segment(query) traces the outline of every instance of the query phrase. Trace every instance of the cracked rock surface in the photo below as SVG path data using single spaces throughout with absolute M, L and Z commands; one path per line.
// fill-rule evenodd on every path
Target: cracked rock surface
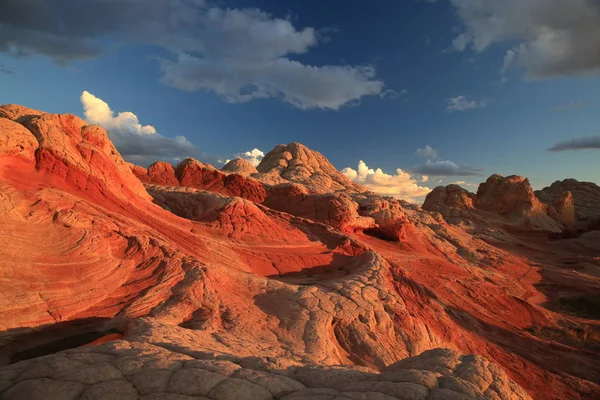
M 600 398 L 598 352 L 598 319 L 592 303 L 600 290 L 598 250 L 580 245 L 582 237 L 551 242 L 526 230 L 508 231 L 497 225 L 449 225 L 442 215 L 371 193 L 344 180 L 323 156 L 298 144 L 276 147 L 254 173 L 240 175 L 246 166 L 223 172 L 189 158 L 176 167 L 160 162 L 146 169 L 125 163 L 104 130 L 70 115 L 55 115 L 12 105 L 0 107 L 0 385 L 0 399 L 558 399 Z M 455 198 L 468 205 L 468 198 L 457 192 Z

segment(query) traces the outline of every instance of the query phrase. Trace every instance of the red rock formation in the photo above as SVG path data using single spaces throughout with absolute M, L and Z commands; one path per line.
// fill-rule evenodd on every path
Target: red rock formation
M 241 158 L 237 158 L 228 162 L 227 164 L 223 166 L 222 171 L 225 172 L 230 172 L 235 173 L 239 175 L 246 176 L 259 173 L 258 172 L 255 166 L 247 160 Z
M 513 176 L 505 177 L 496 174 L 488 178 L 486 182 L 481 184 L 478 189 L 476 197 L 477 208 L 502 215 L 518 215 L 531 216 L 540 214 L 544 214 L 546 210 L 536 197 L 527 179 L 519 176 Z
M 272 185 L 289 182 L 302 184 L 308 187 L 312 193 L 323 193 L 335 191 L 365 192 L 364 188 L 350 180 L 340 172 L 320 153 L 309 149 L 298 143 L 291 143 L 287 145 L 278 145 L 265 156 L 257 168 L 260 174 L 257 179 Z
M 596 324 L 573 299 L 588 298 L 599 290 L 597 250 L 583 248 L 574 240 L 548 243 L 537 237 L 513 238 L 492 229 L 472 234 L 443 222 L 429 213 L 359 190 L 339 191 L 332 171 L 326 171 L 332 182 L 327 194 L 318 172 L 304 176 L 300 163 L 288 160 L 287 166 L 260 174 L 279 177 L 287 184 L 273 187 L 250 177 L 224 173 L 191 159 L 174 169 L 179 186 L 146 184 L 147 192 L 99 127 L 90 127 L 74 116 L 43 114 L 16 107 L 0 108 L 13 122 L 0 124 L 0 221 L 0 276 L 0 329 L 4 331 L 0 353 L 0 370 L 0 395 L 7 399 L 120 398 L 198 396 L 212 398 L 294 399 L 320 395 L 342 398 L 476 398 L 529 399 L 523 388 L 537 399 L 594 398 L 600 396 Z M 75 349 L 83 336 L 93 332 L 104 338 L 109 330 L 123 339 Z M 165 165 L 154 173 L 133 168 L 139 175 L 161 180 L 170 173 Z M 291 184 L 283 176 L 308 182 Z M 464 356 L 450 349 L 485 356 Z M 327 164 L 315 156 L 323 172 Z M 55 354 L 27 360 L 48 351 Z M 303 158 L 311 156 L 296 145 Z
M 171 164 L 164 162 L 156 162 L 148 167 L 147 173 L 148 179 L 147 183 L 154 183 L 162 185 L 171 186 L 179 186 L 179 182 L 175 175 L 175 168 Z
M 445 187 L 441 186 L 437 187 L 431 192 L 427 196 L 423 205 L 423 208 L 433 211 L 437 211 L 442 208 L 455 208 L 463 210 L 468 210 L 474 208 L 475 195 L 469 192 L 458 185 L 452 184 Z
M 574 179 L 564 179 L 566 180 L 554 182 L 551 186 L 535 192 L 536 196 L 544 203 L 551 205 L 567 192 L 570 192 L 573 197 L 576 219 L 581 227 L 585 228 L 585 226 L 594 221 L 600 221 L 600 187 L 594 183 L 588 182 L 580 182 Z
M 553 204 L 553 209 L 555 212 L 556 218 L 567 226 L 570 227 L 574 227 L 576 222 L 575 213 L 575 209 L 574 200 L 571 192 L 564 192 L 556 197 Z
M 537 199 L 527 179 L 519 176 L 510 176 L 506 178 L 496 174 L 489 177 L 485 183 L 480 184 L 477 194 L 470 193 L 456 185 L 435 188 L 427 197 L 422 207 L 426 210 L 440 212 L 445 219 L 451 224 L 472 223 L 487 225 L 509 225 L 518 229 L 527 230 L 538 230 L 552 232 L 562 232 L 570 223 L 568 199 L 561 205 L 557 205 L 558 209 L 544 204 Z

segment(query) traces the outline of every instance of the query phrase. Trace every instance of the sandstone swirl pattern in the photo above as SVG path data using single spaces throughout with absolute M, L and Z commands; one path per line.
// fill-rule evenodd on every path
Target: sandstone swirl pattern
M 564 310 L 559 292 L 587 298 L 600 290 L 597 253 L 577 250 L 579 271 L 559 266 L 559 259 L 574 255 L 575 238 L 553 245 L 560 254 L 556 261 L 537 258 L 547 250 L 491 226 L 474 233 L 447 223 L 442 215 L 369 193 L 348 181 L 321 155 L 297 144 L 276 147 L 255 171 L 238 162 L 221 171 L 191 158 L 175 167 L 162 162 L 145 169 L 125 163 L 103 130 L 70 115 L 54 115 L 13 105 L 0 107 L 0 255 L 4 261 L 0 268 L 0 397 L 6 399 L 509 399 L 591 398 L 600 395 L 598 353 L 593 341 L 597 321 L 575 309 Z M 546 213 L 540 220 L 553 229 L 565 224 Z M 513 252 L 518 244 L 532 254 Z

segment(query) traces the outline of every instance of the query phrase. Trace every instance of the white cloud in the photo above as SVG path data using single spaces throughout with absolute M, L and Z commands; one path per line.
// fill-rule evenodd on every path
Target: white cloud
M 249 161 L 252 165 L 257 166 L 258 166 L 265 155 L 264 152 L 256 148 L 254 148 L 254 149 L 237 155 L 237 157 L 242 158 Z
M 452 182 L 449 184 L 453 184 L 461 186 L 472 187 L 478 187 L 478 185 L 476 184 L 470 183 L 463 180 L 459 180 L 459 181 Z
M 471 110 L 475 109 L 487 107 L 488 103 L 486 100 L 475 101 L 477 100 L 469 100 L 466 96 L 462 95 L 447 100 L 447 111 L 451 112 Z
M 596 0 L 513 0 L 492 1 L 471 0 L 450 0 L 456 8 L 463 24 L 463 32 L 456 37 L 453 44 L 456 50 L 461 51 L 468 49 L 480 52 L 497 43 L 510 43 L 512 48 L 507 50 L 504 60 L 503 71 L 511 67 L 520 66 L 525 68 L 529 78 L 545 78 L 557 76 L 583 76 L 600 74 L 600 3 Z
M 186 91 L 209 91 L 228 102 L 247 102 L 255 99 L 276 98 L 301 109 L 315 108 L 336 110 L 343 106 L 356 104 L 363 96 L 393 97 L 394 91 L 385 90 L 383 82 L 377 79 L 374 68 L 369 65 L 309 65 L 296 59 L 301 54 L 306 53 L 328 37 L 311 27 L 297 28 L 290 19 L 278 18 L 258 9 L 247 8 L 243 9 L 212 7 L 208 1 L 190 0 L 86 0 L 86 8 L 73 8 L 70 0 L 4 0 L 0 14 L 0 51 L 18 55 L 45 55 L 60 64 L 96 57 L 114 46 L 113 39 L 119 45 L 142 44 L 156 46 L 164 50 L 166 56 L 158 58 L 163 75 L 159 80 L 166 85 Z
M 131 112 L 121 112 L 116 115 L 106 102 L 85 90 L 80 97 L 86 120 L 91 124 L 98 125 L 106 129 L 109 136 L 119 151 L 127 161 L 142 165 L 146 165 L 159 160 L 175 162 L 189 156 L 196 156 L 200 154 L 197 148 L 184 136 L 178 136 L 171 138 L 159 135 L 153 126 L 140 124 L 137 116 Z
M 595 136 L 574 138 L 570 140 L 559 142 L 553 146 L 547 151 L 557 152 L 561 151 L 576 150 L 600 150 L 600 135 Z
M 120 112 L 115 117 L 114 113 L 106 102 L 90 93 L 86 91 L 83 91 L 80 99 L 84 109 L 84 114 L 87 121 L 92 124 L 99 125 L 108 130 L 115 131 L 123 131 L 141 136 L 152 135 L 157 135 L 155 127 L 149 125 L 143 126 L 139 123 L 138 117 L 133 112 Z
M 430 159 L 437 159 L 438 157 L 438 151 L 427 144 L 423 149 L 417 149 L 415 153 L 418 156 Z
M 175 61 L 162 59 L 161 64 L 164 75 L 160 80 L 165 84 L 183 90 L 191 91 L 206 90 L 212 91 L 225 101 L 235 103 L 241 103 L 263 98 L 278 98 L 300 109 L 311 109 L 316 108 L 337 110 L 341 107 L 352 103 L 367 95 L 383 95 L 383 82 L 375 80 L 375 70 L 369 66 L 358 67 L 348 66 L 329 66 L 315 67 L 282 57 L 274 59 L 247 63 L 247 60 L 232 60 L 225 66 L 220 60 L 213 60 L 203 57 L 196 57 L 180 54 Z
M 443 161 L 439 160 L 437 161 L 427 160 L 425 164 L 420 165 L 413 168 L 412 173 L 430 176 L 473 176 L 480 175 L 481 170 L 463 165 L 459 165 L 452 161 L 447 160 Z
M 415 201 L 422 200 L 431 190 L 430 188 L 419 186 L 417 179 L 410 174 L 398 168 L 395 175 L 388 175 L 379 168 L 375 169 L 370 169 L 362 159 L 358 164 L 357 170 L 348 167 L 340 171 L 349 179 L 380 195 L 391 196 L 401 199 Z

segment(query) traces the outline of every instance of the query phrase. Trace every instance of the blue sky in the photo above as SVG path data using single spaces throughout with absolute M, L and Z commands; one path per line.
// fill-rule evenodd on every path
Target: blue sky
M 348 166 L 355 170 L 362 159 L 368 167 L 360 182 L 384 193 L 417 198 L 428 187 L 460 181 L 473 186 L 493 173 L 526 175 L 536 189 L 566 177 L 600 182 L 600 101 L 600 6 L 593 0 L 578 0 L 566 6 L 563 0 L 504 1 L 448 0 L 431 1 L 339 0 L 317 1 L 251 1 L 159 0 L 90 1 L 88 10 L 72 7 L 67 0 L 8 0 L 0 8 L 0 103 L 18 103 L 50 112 L 73 113 L 105 126 L 126 158 L 144 164 L 160 158 L 172 161 L 190 155 L 208 162 L 230 159 L 256 148 L 266 153 L 277 144 L 297 141 L 323 153 L 340 170 Z M 109 105 L 114 115 L 91 108 L 85 116 L 80 96 L 84 90 Z M 115 119 L 123 111 L 133 112 L 141 125 L 151 125 L 157 133 L 142 134 L 129 114 Z M 427 145 L 436 150 L 423 157 L 415 153 Z

